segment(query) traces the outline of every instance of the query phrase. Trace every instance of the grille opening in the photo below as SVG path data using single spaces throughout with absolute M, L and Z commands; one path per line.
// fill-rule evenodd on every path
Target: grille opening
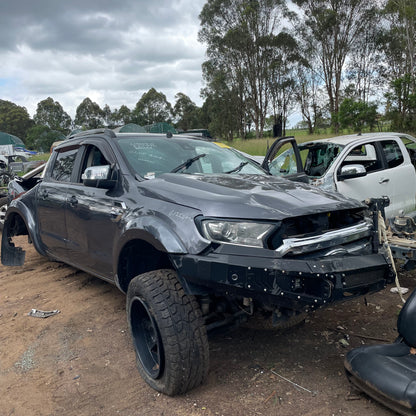
M 268 242 L 269 248 L 274 250 L 281 246 L 284 239 L 291 238 L 299 238 L 317 235 L 327 232 L 352 226 L 361 222 L 364 217 L 364 211 L 361 209 L 356 209 L 354 210 L 343 210 L 324 213 L 314 214 L 306 216 L 292 218 L 288 218 L 282 221 L 281 225 L 277 231 L 269 238 Z

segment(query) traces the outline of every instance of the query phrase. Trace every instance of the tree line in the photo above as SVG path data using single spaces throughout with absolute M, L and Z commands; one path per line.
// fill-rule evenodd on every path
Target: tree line
M 208 128 L 213 135 L 230 140 L 236 137 L 263 136 L 264 132 L 274 129 L 276 134 L 285 133 L 287 120 L 294 111 L 301 111 L 304 125 L 311 134 L 323 127 L 330 126 L 335 133 L 345 128 L 353 130 L 374 129 L 382 123 L 397 131 L 416 131 L 416 0 L 292 0 L 207 0 L 200 14 L 199 41 L 206 45 L 206 61 L 202 64 L 204 87 L 200 93 L 204 103 L 199 108 L 186 94 L 178 93 L 172 106 L 164 94 L 152 88 L 141 97 L 132 110 L 123 104 L 119 109 L 102 108 L 87 97 L 77 108 L 75 119 L 71 120 L 60 104 L 49 97 L 38 104 L 36 114 L 31 120 L 25 108 L 0 99 L 0 130 L 15 134 L 27 142 L 28 146 L 37 147 L 55 130 L 65 134 L 73 128 L 88 128 L 109 127 L 131 123 L 146 125 L 161 121 L 172 123 L 179 129 Z
M 87 96 L 77 107 L 75 116 L 73 120 L 64 110 L 61 104 L 50 97 L 39 102 L 33 119 L 31 119 L 26 108 L 6 100 L 0 100 L 0 131 L 15 135 L 22 139 L 28 148 L 47 151 L 53 142 L 62 139 L 72 131 L 76 129 L 85 130 L 105 127 L 112 128 L 132 123 L 144 126 L 159 122 L 165 122 L 173 124 L 180 131 L 199 128 L 203 123 L 201 110 L 186 94 L 180 93 L 175 94 L 175 105 L 171 105 L 164 94 L 152 88 L 143 94 L 132 111 L 125 105 L 112 110 L 107 104 L 102 108 Z
M 201 26 L 198 38 L 207 45 L 207 60 L 203 65 L 203 74 L 206 86 L 203 91 L 204 105 L 209 106 L 212 130 L 221 131 L 221 135 L 231 138 L 236 135 L 244 138 L 254 125 L 257 138 L 261 136 L 269 124 L 279 125 L 284 134 L 286 121 L 294 110 L 300 109 L 304 122 L 311 134 L 323 125 L 330 125 L 334 132 L 347 128 L 359 131 L 364 128 L 373 128 L 382 120 L 389 121 L 393 130 L 416 131 L 416 0 L 294 0 L 290 2 L 283 0 L 208 0 L 200 13 Z

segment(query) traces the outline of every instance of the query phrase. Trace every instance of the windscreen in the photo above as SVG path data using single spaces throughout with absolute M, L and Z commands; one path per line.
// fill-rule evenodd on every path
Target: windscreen
M 146 179 L 152 179 L 164 173 L 211 174 L 221 173 L 236 174 L 265 174 L 264 170 L 254 162 L 235 152 L 226 146 L 219 143 L 208 142 L 186 138 L 170 137 L 172 138 L 142 136 L 134 137 L 130 136 L 119 138 L 119 145 L 127 161 L 136 174 Z

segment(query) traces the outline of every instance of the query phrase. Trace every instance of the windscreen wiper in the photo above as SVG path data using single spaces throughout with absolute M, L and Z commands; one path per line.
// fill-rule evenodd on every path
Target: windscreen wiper
M 228 174 L 239 172 L 244 166 L 246 166 L 249 162 L 245 161 L 247 162 L 242 162 L 235 168 L 229 171 L 223 173 Z
M 176 173 L 185 169 L 189 168 L 193 163 L 201 158 L 206 156 L 205 152 L 204 154 L 200 154 L 192 158 L 187 159 L 187 160 L 170 171 L 172 173 Z

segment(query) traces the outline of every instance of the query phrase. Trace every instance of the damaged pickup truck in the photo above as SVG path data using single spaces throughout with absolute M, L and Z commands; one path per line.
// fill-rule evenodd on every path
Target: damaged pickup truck
M 158 391 L 171 395 L 183 393 L 202 383 L 207 375 L 209 362 L 207 331 L 232 321 L 242 321 L 259 312 L 277 323 L 309 310 L 382 289 L 392 276 L 389 263 L 379 242 L 376 209 L 338 195 L 324 192 L 315 187 L 270 176 L 257 164 L 220 144 L 183 136 L 139 133 L 115 133 L 109 129 L 78 133 L 55 148 L 46 167 L 43 180 L 11 203 L 7 211 L 2 235 L 1 260 L 7 266 L 23 265 L 26 253 L 15 244 L 15 236 L 26 235 L 40 254 L 71 265 L 114 284 L 127 295 L 126 310 L 139 372 L 147 383 Z

